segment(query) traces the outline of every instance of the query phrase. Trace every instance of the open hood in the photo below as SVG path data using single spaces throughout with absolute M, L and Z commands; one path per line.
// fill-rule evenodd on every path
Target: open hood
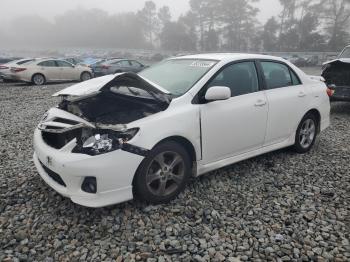
M 58 92 L 53 95 L 54 97 L 63 96 L 77 96 L 79 97 L 89 95 L 97 92 L 104 91 L 108 91 L 111 87 L 117 83 L 131 82 L 134 83 L 137 88 L 145 91 L 151 95 L 154 99 L 160 102 L 170 102 L 170 93 L 158 85 L 149 81 L 146 79 L 134 73 L 120 73 L 113 75 L 109 75 L 97 78 L 92 79 L 69 87 Z

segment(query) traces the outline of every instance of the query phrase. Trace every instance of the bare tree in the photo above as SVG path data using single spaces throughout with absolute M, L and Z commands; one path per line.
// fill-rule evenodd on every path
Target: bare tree
M 321 0 L 320 6 L 323 6 L 322 14 L 322 18 L 324 21 L 324 28 L 329 38 L 328 45 L 331 50 L 338 50 L 345 45 L 349 38 L 349 33 L 346 29 L 350 18 L 350 0 Z
M 151 47 L 153 47 L 154 43 L 154 34 L 156 33 L 158 25 L 157 9 L 156 4 L 152 1 L 146 1 L 143 9 L 138 12 L 138 15 L 143 25 L 145 33 L 146 38 L 148 41 Z

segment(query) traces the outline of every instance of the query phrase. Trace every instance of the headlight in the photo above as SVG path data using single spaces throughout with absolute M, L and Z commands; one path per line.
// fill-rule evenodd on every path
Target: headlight
M 129 141 L 138 133 L 139 129 L 135 128 L 136 129 L 131 129 L 124 132 L 116 132 L 108 130 L 95 130 L 96 132 L 92 134 L 86 130 L 84 130 L 92 135 L 86 138 L 82 138 L 79 145 L 75 148 L 74 152 L 87 154 L 92 155 L 96 155 L 103 154 L 120 149 L 121 149 L 123 145 Z M 92 129 L 88 131 L 93 131 Z
M 90 149 L 96 152 L 96 153 L 100 153 L 107 152 L 111 151 L 111 150 L 113 146 L 113 140 L 108 137 L 110 136 L 106 135 L 103 135 L 97 134 L 89 138 L 84 142 L 83 147 L 85 149 Z

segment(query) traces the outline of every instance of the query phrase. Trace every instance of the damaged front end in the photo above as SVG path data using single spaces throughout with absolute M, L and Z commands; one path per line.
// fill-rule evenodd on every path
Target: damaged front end
M 158 113 L 167 109 L 172 99 L 171 95 L 163 92 L 155 87 L 144 79 L 133 73 L 118 74 L 111 80 L 107 78 L 107 81 L 96 90 L 91 89 L 88 94 L 81 84 L 75 88 L 71 87 L 56 94 L 63 98 L 58 107 L 50 111 L 44 118 L 39 126 L 43 139 L 47 145 L 56 149 L 61 150 L 68 148 L 74 153 L 86 154 L 93 156 L 108 153 L 117 150 L 124 150 L 138 155 L 145 156 L 148 150 L 131 145 L 128 142 L 134 138 L 139 132 L 139 128 L 128 128 L 128 124 L 135 121 L 152 115 Z M 84 95 L 79 97 L 79 93 Z
M 337 59 L 324 64 L 322 76 L 326 81 L 327 86 L 332 90 L 332 94 L 331 99 L 333 101 L 350 101 L 350 59 Z

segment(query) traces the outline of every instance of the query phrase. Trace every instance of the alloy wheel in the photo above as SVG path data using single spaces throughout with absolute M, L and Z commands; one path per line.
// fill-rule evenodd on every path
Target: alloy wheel
M 86 81 L 91 79 L 91 75 L 88 73 L 83 73 L 81 79 L 82 81 Z
M 312 144 L 315 138 L 316 134 L 316 127 L 315 123 L 313 119 L 306 119 L 302 125 L 301 130 L 300 128 L 299 141 L 301 146 L 306 149 L 307 148 L 309 148 Z
M 33 80 L 34 84 L 39 85 L 43 85 L 45 82 L 45 78 L 41 75 L 37 74 L 39 75 L 35 75 L 33 78 Z
M 183 181 L 185 177 L 185 163 L 183 158 L 178 153 L 174 152 L 162 152 L 153 158 L 147 170 L 146 181 L 148 188 L 154 195 L 163 197 L 168 196 L 175 192 L 179 187 Z

